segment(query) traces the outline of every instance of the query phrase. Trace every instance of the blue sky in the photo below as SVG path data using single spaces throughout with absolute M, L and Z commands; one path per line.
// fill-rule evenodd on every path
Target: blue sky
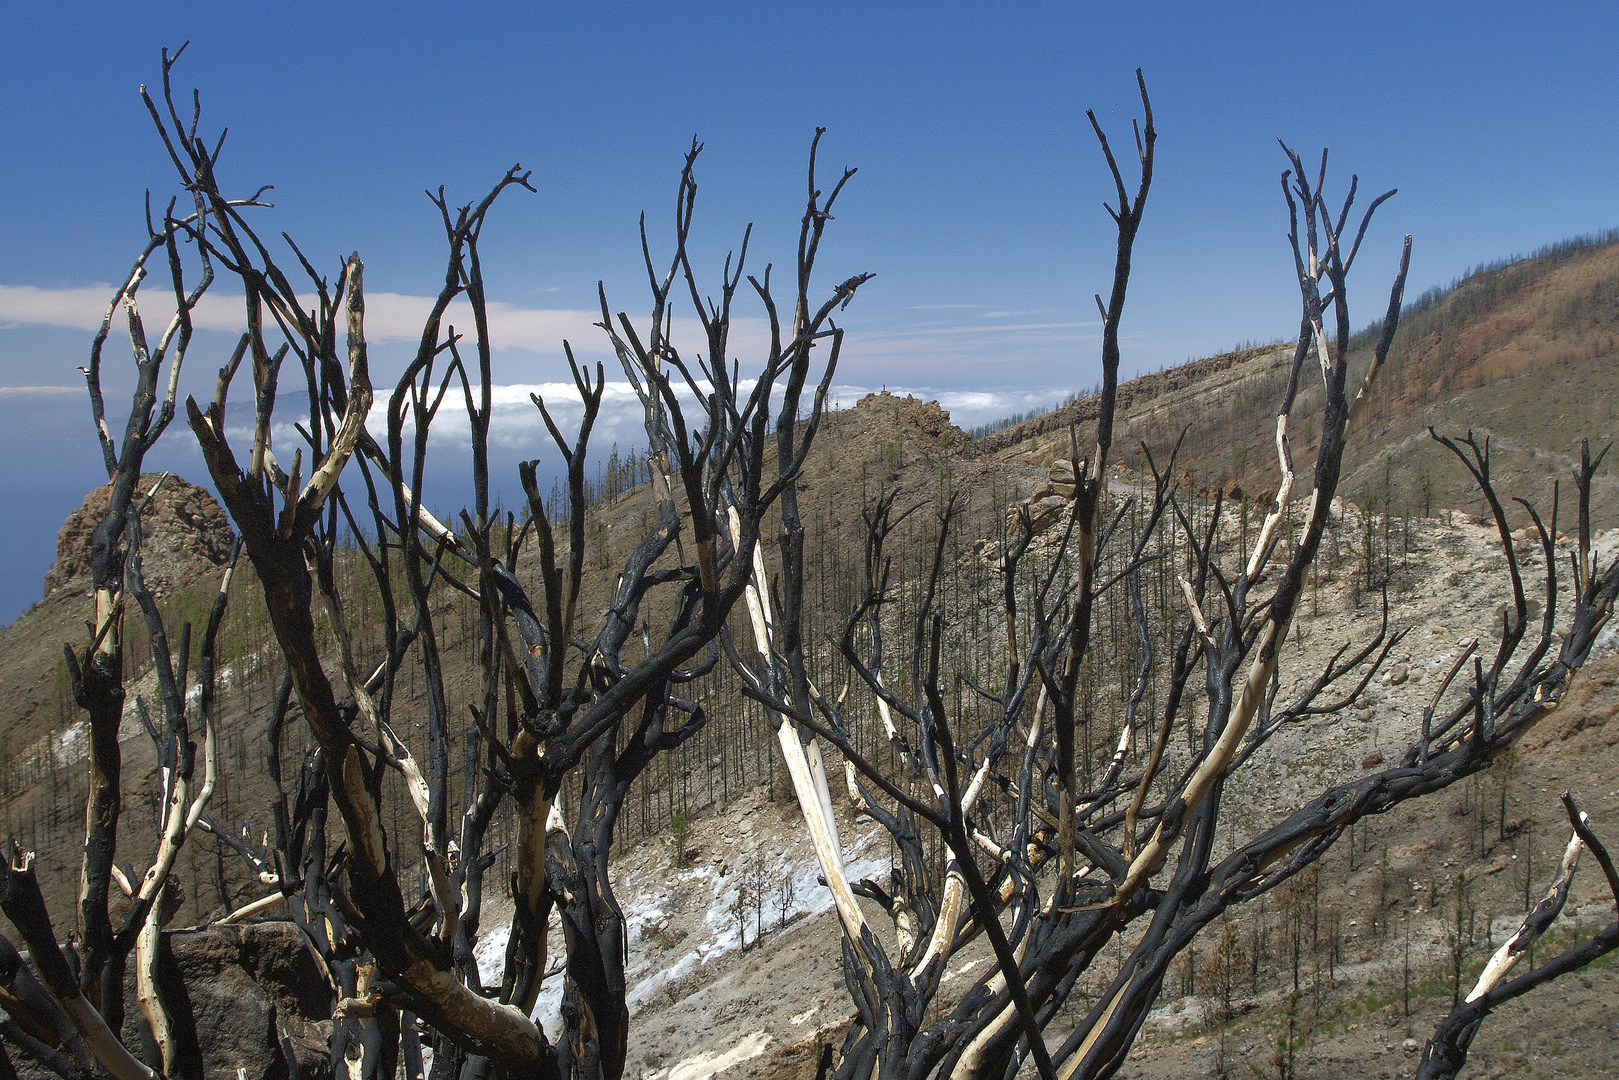
M 1410 292 L 1447 282 L 1474 264 L 1619 223 L 1614 62 L 1619 23 L 1611 4 L 1338 4 L 1019 5 L 1004 15 L 982 5 L 495 4 L 468 15 L 431 7 L 149 4 L 10 10 L 13 46 L 0 76 L 6 153 L 0 163 L 0 494 L 15 543 L 0 589 L 0 620 L 36 599 L 59 522 L 102 476 L 77 369 L 105 296 L 144 240 L 143 192 L 167 200 L 174 178 L 136 91 L 159 78 L 159 48 L 191 40 L 175 81 L 202 90 L 204 131 L 230 130 L 220 174 L 240 192 L 275 184 L 262 232 L 288 231 L 325 270 L 359 250 L 371 295 L 397 294 L 398 325 L 372 315 L 383 375 L 405 355 L 405 316 L 442 278 L 441 233 L 424 189 L 444 184 L 452 201 L 475 200 L 515 161 L 531 169 L 538 194 L 508 193 L 485 229 L 484 268 L 507 319 L 495 379 L 513 387 L 560 379 L 560 336 L 594 356 L 603 344 L 589 325 L 599 279 L 617 310 L 645 311 L 635 219 L 646 210 L 654 243 L 666 242 L 681 154 L 700 137 L 698 257 L 714 269 L 754 221 L 753 265 L 791 263 L 810 136 L 823 125 L 822 170 L 858 165 L 822 251 L 826 287 L 860 270 L 877 273 L 847 312 L 843 395 L 884 386 L 941 396 L 966 426 L 1055 401 L 1098 378 L 1094 293 L 1109 288 L 1112 186 L 1084 113 L 1090 107 L 1124 152 L 1138 104 L 1133 69 L 1145 68 L 1159 134 L 1157 167 L 1122 333 L 1126 375 L 1293 331 L 1296 303 L 1279 185 L 1281 136 L 1307 157 L 1332 148 L 1331 193 L 1342 193 L 1353 170 L 1367 193 L 1401 189 L 1381 211 L 1359 265 L 1358 326 L 1379 310 L 1404 232 L 1415 234 Z M 235 339 L 222 301 L 217 328 L 199 333 L 182 385 L 201 393 Z M 200 483 L 205 472 L 188 432 L 176 424 L 152 459 Z M 513 404 L 501 465 L 545 453 L 534 417 Z M 108 389 L 128 385 L 122 352 Z M 438 498 L 460 503 L 448 479 Z

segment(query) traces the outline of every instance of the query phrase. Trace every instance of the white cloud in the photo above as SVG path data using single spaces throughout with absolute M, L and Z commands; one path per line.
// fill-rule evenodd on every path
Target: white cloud
M 87 392 L 84 387 L 42 386 L 18 386 L 14 387 L 0 387 L 0 399 L 52 398 L 83 397 Z
M 531 395 L 539 395 L 555 423 L 570 441 L 576 436 L 584 407 L 572 383 L 552 382 L 546 383 L 497 385 L 491 388 L 490 440 L 493 445 L 512 451 L 543 454 L 555 446 Z M 627 381 L 608 382 L 603 390 L 602 403 L 590 442 L 598 449 L 609 447 L 615 440 L 627 444 L 644 442 L 642 409 L 632 387 Z M 430 444 L 469 446 L 472 440 L 464 409 L 464 398 L 457 394 L 447 399 L 431 429 Z M 388 397 L 380 395 L 367 418 L 367 429 L 382 442 L 388 429 Z M 407 434 L 415 429 L 408 409 L 403 427 Z
M 977 387 L 1003 380 L 1014 385 L 1047 384 L 1037 395 L 1042 401 L 1090 380 L 1089 347 L 1101 333 L 1095 321 L 1001 322 L 1034 313 L 1007 310 L 984 313 L 983 320 L 961 325 L 960 315 L 933 323 L 920 319 L 899 324 L 857 324 L 845 341 L 840 374 L 854 382 L 903 381 L 927 397 L 951 394 L 946 387 Z M 620 373 L 606 334 L 597 325 L 599 310 L 536 307 L 495 300 L 488 307 L 490 341 L 497 353 L 517 352 L 500 375 L 515 375 L 509 364 L 526 352 L 546 358 L 540 370 L 552 375 L 566 339 L 583 365 L 605 364 L 609 378 Z M 114 287 L 97 284 L 71 288 L 0 285 L 0 327 L 55 326 L 89 333 L 98 327 Z M 392 382 L 402 346 L 412 352 L 434 298 L 391 292 L 366 294 L 367 339 L 392 350 L 375 355 L 373 375 L 381 395 Z M 198 304 L 193 321 L 199 328 L 235 335 L 246 322 L 241 299 L 220 289 Z M 768 322 L 758 317 L 734 317 L 728 351 L 747 370 L 767 353 Z M 509 388 L 518 398 L 500 403 L 494 438 L 527 441 L 529 428 L 539 423 L 524 387 Z M 972 394 L 991 393 L 998 404 L 979 406 L 977 397 L 959 403 L 976 424 L 1033 407 L 1020 391 L 968 391 Z M 173 297 L 150 280 L 139 294 L 149 340 L 156 340 L 173 311 Z M 693 359 L 708 352 L 699 322 L 691 316 L 674 319 L 671 334 L 682 355 Z M 471 307 L 462 300 L 450 305 L 443 324 L 465 334 L 472 329 Z M 537 389 L 549 401 L 575 398 L 570 383 Z M 927 305 L 939 309 L 978 309 L 981 305 Z M 115 319 L 115 334 L 123 336 L 123 319 Z M 636 316 L 645 341 L 644 316 Z
M 487 314 L 491 345 L 498 350 L 517 348 L 548 353 L 560 351 L 563 340 L 568 339 L 576 351 L 594 353 L 611 352 L 604 333 L 594 325 L 600 318 L 600 313 L 582 310 L 525 308 L 497 301 L 488 303 Z M 368 340 L 414 342 L 420 339 L 423 326 L 433 306 L 434 298 L 394 293 L 366 293 L 365 327 Z M 471 306 L 463 300 L 451 303 L 443 319 L 444 328 L 453 327 L 470 338 L 474 325 Z
M 93 331 L 98 327 L 107 303 L 113 293 L 113 287 L 104 283 L 74 288 L 44 289 L 33 286 L 16 286 L 0 285 L 0 326 L 45 325 Z
M 566 339 L 578 355 L 612 356 L 611 344 L 596 323 L 601 319 L 599 310 L 525 307 L 502 301 L 490 301 L 487 310 L 490 340 L 494 350 L 520 349 L 545 354 L 559 354 Z M 93 332 L 100 324 L 115 290 L 109 283 L 64 288 L 0 285 L 0 327 L 49 326 Z M 367 292 L 365 319 L 367 339 L 373 342 L 417 342 L 436 298 L 389 292 Z M 239 296 L 217 291 L 204 296 L 192 313 L 193 324 L 198 328 L 236 334 L 246 326 L 245 308 Z M 148 339 L 155 340 L 174 312 L 173 296 L 150 282 L 137 295 Z M 762 318 L 733 318 L 731 341 L 738 348 L 756 352 L 765 340 L 768 324 Z M 677 318 L 672 328 L 673 340 L 682 350 L 693 354 L 707 352 L 700 324 L 695 318 Z M 474 325 L 470 304 L 458 299 L 446 311 L 443 324 L 469 337 Z M 316 301 L 313 294 L 299 297 L 305 307 L 312 308 Z M 120 315 L 114 324 L 121 334 L 125 321 Z
M 530 384 L 505 384 L 492 387 L 490 437 L 492 446 L 516 455 L 552 460 L 558 456 L 553 441 L 530 395 L 538 394 L 571 446 L 584 410 L 572 383 L 549 382 Z M 863 396 L 884 389 L 890 394 L 940 402 L 957 426 L 968 429 L 1014 414 L 1049 410 L 1067 398 L 1065 393 L 1034 389 L 945 389 L 891 384 L 885 387 L 837 384 L 828 389 L 828 409 L 851 409 Z M 591 439 L 590 460 L 602 460 L 615 442 L 624 450 L 645 445 L 644 416 L 638 399 L 628 382 L 607 382 Z M 431 429 L 430 445 L 448 450 L 470 446 L 470 432 L 459 392 L 448 396 Z M 279 413 L 272 430 L 272 445 L 288 467 L 294 450 L 305 445 L 293 424 L 308 424 L 303 414 Z M 366 427 L 379 442 L 387 442 L 387 400 L 383 396 L 373 406 Z M 227 431 L 233 442 L 244 446 L 251 437 L 249 428 L 232 424 Z M 407 411 L 404 427 L 407 442 L 415 429 Z M 693 404 L 688 400 L 688 423 L 694 421 Z M 751 390 L 752 381 L 743 383 L 743 394 Z
M 934 335 L 999 333 L 1064 329 L 1094 328 L 1100 326 L 1099 321 L 1081 322 L 1068 322 L 982 325 L 933 328 L 920 330 L 916 333 Z M 1021 313 L 1003 313 L 1008 315 Z

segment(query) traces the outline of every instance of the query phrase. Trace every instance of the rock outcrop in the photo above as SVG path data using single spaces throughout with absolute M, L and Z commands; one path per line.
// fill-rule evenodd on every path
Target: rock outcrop
M 143 535 L 142 564 L 147 584 L 158 596 L 229 560 L 234 537 L 227 515 L 207 490 L 170 475 L 142 514 Z M 48 597 L 59 590 L 84 590 L 90 586 L 92 536 L 105 511 L 110 493 L 110 484 L 91 491 L 83 505 L 70 514 L 59 531 L 56 562 L 44 578 L 44 595 Z M 137 500 L 157 482 L 157 474 L 141 476 Z
M 1011 504 L 1007 510 L 1006 532 L 1009 537 L 1018 535 L 1022 512 L 1027 511 L 1030 516 L 1034 533 L 1040 534 L 1061 523 L 1072 505 L 1077 486 L 1072 460 L 1056 460 L 1050 467 L 1047 480 L 1028 498 Z
M 972 436 L 952 423 L 950 415 L 936 400 L 922 401 L 909 394 L 902 397 L 884 391 L 865 395 L 851 410 L 835 414 L 838 430 L 837 442 L 846 449 L 869 450 L 878 458 L 899 453 L 906 449 L 927 448 L 934 451 L 961 452 L 972 444 Z

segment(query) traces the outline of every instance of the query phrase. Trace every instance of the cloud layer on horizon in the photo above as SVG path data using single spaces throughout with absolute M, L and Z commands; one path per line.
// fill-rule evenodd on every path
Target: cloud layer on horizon
M 523 308 L 493 300 L 487 305 L 492 347 L 498 349 L 519 348 L 543 352 L 560 351 L 562 341 L 568 338 L 576 350 L 610 352 L 604 334 L 595 326 L 601 313 L 582 310 Z M 100 327 L 115 287 L 104 282 L 83 286 L 60 288 L 0 285 L 0 328 L 19 326 L 49 326 L 93 332 Z M 365 322 L 368 341 L 417 341 L 435 298 L 388 292 L 366 292 Z M 199 329 L 239 334 L 246 322 L 241 298 L 212 292 L 202 298 L 192 313 L 193 325 Z M 149 339 L 173 316 L 173 295 L 149 288 L 137 295 Z M 472 326 L 471 307 L 464 301 L 455 301 L 446 314 L 445 325 Z M 307 308 L 315 305 L 313 294 L 299 298 Z
M 1070 388 L 1089 382 L 1100 323 L 1064 318 L 1065 312 L 929 310 L 906 310 L 902 318 L 884 317 L 857 310 L 848 316 L 842 373 L 857 381 L 879 384 L 885 379 L 936 387 L 1005 384 Z M 612 363 L 611 343 L 599 326 L 600 310 L 528 307 L 492 300 L 487 309 L 491 349 L 519 364 L 524 353 L 559 362 L 565 340 L 579 358 Z M 92 334 L 101 324 L 115 288 L 107 283 L 58 288 L 0 285 L 0 335 L 23 328 L 49 328 Z M 367 341 L 383 347 L 372 362 L 386 368 L 385 357 L 417 342 L 435 298 L 391 292 L 367 292 L 365 320 Z M 233 335 L 245 326 L 241 298 L 216 291 L 203 298 L 192 314 L 197 329 Z M 769 324 L 763 316 L 735 315 L 728 350 L 745 363 L 768 352 Z M 148 341 L 156 341 L 174 311 L 172 294 L 149 285 L 138 295 Z M 685 316 L 672 320 L 671 339 L 687 357 L 706 353 L 704 336 L 697 318 Z M 459 299 L 447 311 L 443 325 L 467 332 L 473 325 L 470 305 Z M 113 335 L 128 340 L 121 312 L 113 319 Z M 312 307 L 314 296 L 299 298 Z M 975 305 L 947 305 L 970 310 Z
M 555 446 L 532 397 L 538 395 L 565 438 L 575 438 L 584 408 L 572 383 L 548 382 L 498 385 L 491 387 L 490 448 L 508 455 L 548 459 L 556 455 Z M 955 390 L 892 385 L 881 388 L 891 394 L 938 401 L 956 425 L 968 430 L 1015 414 L 1044 412 L 1062 403 L 1067 395 L 1035 390 Z M 591 439 L 590 458 L 603 461 L 614 445 L 625 451 L 646 445 L 643 410 L 630 383 L 620 380 L 606 383 Z M 459 392 L 450 394 L 433 425 L 429 445 L 452 453 L 470 447 L 471 438 Z M 285 411 L 278 413 L 272 432 L 272 444 L 285 456 L 304 443 L 294 424 L 308 424 L 305 415 Z M 847 409 L 879 388 L 836 383 L 828 390 L 827 409 Z M 367 418 L 367 430 L 380 441 L 385 441 L 388 428 L 388 400 L 379 396 Z M 247 423 L 230 423 L 226 431 L 232 440 L 245 444 L 252 436 Z M 403 429 L 409 439 L 414 428 L 407 411 Z M 752 390 L 753 382 L 744 382 L 743 393 Z

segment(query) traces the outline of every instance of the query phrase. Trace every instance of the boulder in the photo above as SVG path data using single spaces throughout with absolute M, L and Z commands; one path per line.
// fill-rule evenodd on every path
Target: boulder
M 165 930 L 159 952 L 158 988 L 176 1019 L 175 1036 L 182 1052 L 175 1076 L 256 1080 L 331 1080 L 333 1074 L 328 1048 L 334 999 L 324 975 L 299 932 L 289 921 Z M 120 1037 L 136 1056 L 155 1065 L 156 1052 L 136 998 L 133 969 L 125 981 L 125 1015 Z M 11 1059 L 18 1076 L 32 1080 L 55 1080 L 56 1075 L 12 1047 Z
M 327 1049 L 333 997 L 324 976 L 298 930 L 290 921 L 173 930 L 165 933 L 165 947 L 160 955 L 162 993 L 182 984 L 195 1025 L 195 1046 L 201 1057 L 201 1075 L 235 1077 L 245 1068 L 247 1080 L 278 1080 L 289 1075 L 286 1058 L 290 1052 L 301 1080 L 332 1075 Z

